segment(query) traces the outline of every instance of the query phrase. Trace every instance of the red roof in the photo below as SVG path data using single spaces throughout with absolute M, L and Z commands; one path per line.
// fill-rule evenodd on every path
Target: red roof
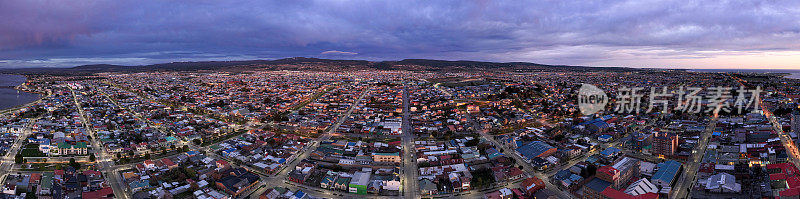
M 539 190 L 545 188 L 545 186 L 542 180 L 536 177 L 533 177 L 523 180 L 521 184 L 521 188 L 530 194 L 534 193 L 534 192 Z
M 176 166 L 176 164 L 172 161 L 170 159 L 164 158 L 160 160 L 162 161 L 161 162 L 166 166 L 169 167 Z
M 88 192 L 83 192 L 82 194 L 82 198 L 88 199 L 105 198 L 111 198 L 109 197 L 105 197 L 113 194 L 113 191 L 111 187 L 107 187 L 96 191 Z
M 600 193 L 603 195 L 609 198 L 622 199 L 629 199 L 634 197 L 621 191 L 608 187 L 607 187 Z
M 512 167 L 508 170 L 507 175 L 510 176 L 519 176 L 524 174 L 524 172 L 523 171 L 516 167 Z
M 788 189 L 779 192 L 779 196 L 800 196 L 800 170 L 792 163 L 779 163 L 777 164 L 768 164 L 766 169 L 779 169 L 782 171 L 779 173 L 773 173 L 769 175 L 770 180 L 786 180 L 787 186 L 788 184 Z
M 619 172 L 618 170 L 610 166 L 602 166 L 604 167 L 600 167 L 597 171 L 599 173 L 601 172 L 607 174 L 609 176 L 614 176 L 618 174 Z
M 800 196 L 800 189 L 798 188 L 789 188 L 791 189 L 786 189 L 782 191 L 779 192 L 779 196 L 783 197 L 788 196 Z
M 222 166 L 223 167 L 228 166 L 228 162 L 224 160 L 217 160 L 216 163 L 218 166 Z
M 30 176 L 29 182 L 32 183 L 33 183 L 40 180 L 42 176 L 42 174 L 38 173 L 32 173 Z
M 513 191 L 515 195 L 519 196 L 523 196 L 524 195 L 522 191 L 519 189 L 512 189 L 512 191 Z
M 774 173 L 769 175 L 771 181 L 772 180 L 784 180 L 786 179 L 786 175 L 783 173 Z
M 101 172 L 92 170 L 87 170 L 83 171 L 83 173 L 84 175 L 88 175 L 92 176 L 90 175 L 100 176 L 102 175 Z

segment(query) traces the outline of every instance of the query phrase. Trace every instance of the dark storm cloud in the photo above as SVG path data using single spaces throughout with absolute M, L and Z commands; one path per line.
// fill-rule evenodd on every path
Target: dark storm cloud
M 582 1 L 572 4 L 566 1 L 296 1 L 182 1 L 178 0 L 102 1 L 84 1 L 70 2 L 50 0 L 7 0 L 0 3 L 0 67 L 48 66 L 66 66 L 95 63 L 130 64 L 135 65 L 169 61 L 244 59 L 264 59 L 297 56 L 361 58 L 378 60 L 412 58 L 463 59 L 499 61 L 526 61 L 565 64 L 593 63 L 599 60 L 654 59 L 675 59 L 719 56 L 734 53 L 776 51 L 797 51 L 800 47 L 800 1 Z

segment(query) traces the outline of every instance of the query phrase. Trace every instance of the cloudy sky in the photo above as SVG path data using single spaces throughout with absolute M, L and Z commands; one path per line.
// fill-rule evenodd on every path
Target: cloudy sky
M 0 7 L 0 67 L 61 67 L 100 63 L 134 65 L 179 61 L 271 59 L 299 56 L 344 59 L 395 60 L 411 58 L 494 61 L 522 61 L 551 64 L 607 66 L 682 68 L 800 68 L 800 0 L 730 1 L 646 0 L 628 1 L 571 1 L 555 0 L 525 1 L 415 1 L 409 0 L 387 1 L 359 1 L 173 0 L 105 0 L 80 1 L 44 0 L 2 0 Z

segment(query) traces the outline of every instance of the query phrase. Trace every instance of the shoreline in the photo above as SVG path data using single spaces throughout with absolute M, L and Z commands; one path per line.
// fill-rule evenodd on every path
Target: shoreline
M 754 73 L 769 74 L 779 76 L 782 78 L 793 79 L 800 79 L 800 70 L 792 69 L 687 69 L 686 71 L 690 72 L 705 73 Z
M 787 75 L 783 76 L 783 78 L 792 79 L 800 80 L 800 73 L 790 73 Z
M 25 78 L 25 81 L 24 81 L 18 85 L 14 86 L 12 87 L 14 88 L 7 88 L 13 90 L 14 90 L 18 92 L 22 92 L 31 94 L 35 94 L 38 96 L 37 99 L 30 102 L 24 103 L 14 106 L 0 109 L 0 114 L 7 114 L 32 105 L 41 102 L 43 98 L 45 98 L 48 94 L 30 91 L 21 89 L 25 84 L 28 80 L 28 77 L 27 77 L 23 75 L 18 75 Z M 9 75 L 13 75 L 11 74 L 6 74 Z

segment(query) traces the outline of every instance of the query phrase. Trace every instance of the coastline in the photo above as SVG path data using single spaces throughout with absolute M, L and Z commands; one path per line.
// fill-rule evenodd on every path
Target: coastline
M 790 69 L 687 69 L 687 71 L 692 72 L 721 72 L 745 73 L 768 73 L 781 76 L 780 77 L 791 79 L 800 79 L 800 70 Z
M 16 111 L 23 108 L 27 107 L 40 102 L 47 94 L 43 93 L 33 92 L 26 90 L 22 89 L 27 81 L 27 77 L 22 75 L 6 74 L 1 74 L 4 75 L 9 75 L 20 76 L 24 78 L 24 80 L 20 83 L 12 88 L 9 85 L 9 88 L 4 88 L 6 89 L 15 91 L 19 92 L 23 92 L 29 94 L 33 94 L 37 96 L 36 99 L 29 102 L 23 103 L 13 106 L 4 108 L 0 108 L 0 114 L 5 114 Z
M 791 73 L 785 76 L 784 77 L 784 78 L 793 79 L 800 79 L 800 73 Z

